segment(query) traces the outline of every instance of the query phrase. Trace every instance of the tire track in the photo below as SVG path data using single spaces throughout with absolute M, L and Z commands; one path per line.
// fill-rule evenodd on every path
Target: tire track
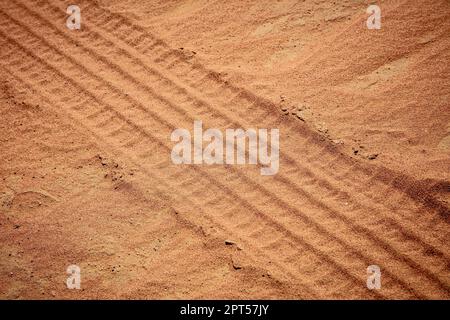
M 353 230 L 357 229 L 356 230 L 360 232 L 365 232 L 367 236 L 371 239 L 375 241 L 380 241 L 376 236 L 375 238 L 371 232 L 366 229 L 356 225 L 356 227 L 352 226 Z M 436 253 L 441 256 L 444 255 L 434 248 L 431 247 L 422 241 L 421 245 L 424 245 L 425 249 L 421 251 L 432 252 Z M 291 183 L 290 187 L 294 189 L 297 192 L 305 194 L 304 190 L 299 187 L 298 185 L 292 184 L 292 181 L 287 181 L 286 179 L 285 183 Z M 416 268 L 420 269 L 420 266 L 414 263 L 414 261 L 403 257 L 403 261 L 415 267 Z M 319 202 L 319 206 L 321 206 L 327 210 L 331 214 L 336 214 L 337 210 L 328 208 L 326 205 L 324 206 L 323 202 Z M 412 236 L 407 235 L 407 239 L 418 240 L 418 237 Z M 310 193 L 305 195 L 311 199 L 315 200 Z M 391 249 L 391 251 L 394 255 L 396 253 L 395 249 Z M 353 222 L 347 219 L 345 223 Z M 433 275 L 430 273 L 427 275 L 433 278 Z M 352 210 L 359 214 L 361 211 Z M 392 220 L 388 222 L 392 225 L 393 224 Z M 405 232 L 402 232 L 404 238 L 405 236 Z M 381 246 L 386 246 L 383 242 Z M 270 195 L 276 198 L 276 195 Z M 289 210 L 292 211 L 292 208 Z M 445 264 L 445 261 L 442 262 Z
M 321 276 L 313 274 L 309 274 L 309 278 L 314 279 L 313 283 L 316 286 L 327 288 L 327 290 L 332 296 L 337 297 L 342 296 L 342 292 L 333 292 L 337 288 L 345 286 L 347 287 L 344 292 L 354 292 L 355 296 L 363 297 L 367 295 L 367 291 L 360 285 L 365 282 L 352 275 L 347 275 L 347 271 L 325 255 L 318 252 L 312 246 L 301 243 L 305 250 L 312 247 L 313 251 L 311 254 L 299 256 L 297 253 L 298 243 L 294 244 L 288 240 L 283 241 L 284 250 L 280 250 L 280 245 L 279 243 L 272 247 L 274 243 L 273 239 L 265 239 L 257 242 L 264 244 L 261 248 L 265 251 L 270 251 L 269 262 L 274 265 L 273 259 L 283 261 L 289 260 L 286 256 L 290 258 L 289 265 L 291 269 L 294 268 L 295 272 L 294 274 L 306 266 L 310 269 L 305 271 L 300 271 L 300 274 L 307 274 L 312 272 L 312 268 L 318 270 L 323 261 L 319 258 L 323 258 L 329 265 L 321 267 L 324 271 L 322 272 L 326 274 L 330 273 L 338 275 L 342 273 L 348 276 L 344 277 L 336 277 L 328 280 L 323 280 Z M 241 241 L 245 243 L 242 239 L 248 239 L 247 234 L 259 228 L 263 229 L 262 235 L 267 234 L 278 235 L 277 239 L 283 239 L 286 232 L 284 229 L 280 232 L 279 228 L 256 221 L 252 222 L 250 217 L 246 217 L 247 226 L 240 235 Z M 204 196 L 210 192 L 216 195 L 222 192 L 222 188 L 205 183 L 205 179 L 197 178 L 199 179 L 191 178 L 196 185 L 193 187 L 199 189 L 204 188 Z M 223 221 L 223 217 L 229 215 L 230 212 L 238 206 L 230 208 L 228 204 L 234 202 L 225 194 L 221 197 L 222 201 L 222 211 L 224 205 L 228 205 L 228 209 L 221 215 L 219 225 L 227 225 L 226 221 Z M 32 60 L 36 60 L 45 65 L 45 61 L 35 56 L 25 48 L 21 47 L 23 52 L 30 56 Z M 22 58 L 10 64 L 17 65 L 21 64 L 24 58 Z M 368 292 L 369 296 L 380 297 L 376 292 Z M 61 93 L 61 89 L 55 89 L 50 92 L 57 92 Z M 58 75 L 64 79 L 64 75 L 54 70 Z M 25 68 L 28 69 L 33 68 L 32 63 Z M 66 81 L 62 80 L 61 83 L 68 82 L 74 83 L 67 79 Z M 242 230 L 235 226 L 231 230 Z M 349 276 L 353 285 L 349 287 L 349 280 Z M 296 264 L 293 266 L 293 257 L 295 257 Z M 82 117 L 80 121 L 86 120 L 88 117 Z M 317 262 L 313 265 L 310 265 L 312 260 Z M 208 216 L 214 216 L 214 213 L 209 213 Z M 169 189 L 180 189 L 177 187 L 172 187 Z M 304 261 L 302 266 L 298 261 Z M 223 199 L 230 201 L 223 203 Z M 64 100 L 59 103 L 67 103 Z M 214 200 L 212 200 L 208 203 L 212 204 Z M 14 44 L 20 47 L 19 43 Z M 251 248 L 257 251 L 258 248 Z M 6 34 L 1 33 L 6 38 Z M 337 281 L 340 285 L 335 285 Z M 189 199 L 189 193 L 186 198 Z M 287 253 L 288 250 L 292 253 Z
M 203 188 L 206 189 L 214 187 L 205 183 L 205 179 L 199 178 L 195 179 L 194 177 L 191 182 L 195 183 L 194 189 L 199 189 Z M 46 64 L 45 61 L 35 56 L 29 51 L 25 48 L 21 47 L 23 51 L 24 52 L 34 60 L 38 60 L 41 64 Z M 272 251 L 270 256 L 273 258 L 279 256 L 279 252 L 281 252 L 278 247 L 277 250 Z M 272 234 L 272 235 L 277 234 L 278 231 L 271 226 L 267 226 L 268 228 L 272 228 L 274 230 L 265 230 Z M 251 224 L 249 222 L 249 225 L 252 229 L 256 227 L 257 229 L 258 225 L 259 224 L 255 223 Z M 54 72 L 56 72 L 61 78 L 64 79 L 64 75 L 55 69 Z M 218 194 L 221 192 L 221 188 L 215 187 L 217 189 L 214 194 Z M 17 64 L 21 63 L 24 59 L 25 58 L 21 58 L 17 60 Z M 61 91 L 61 89 L 55 89 L 51 91 L 54 92 Z M 81 121 L 82 121 L 88 118 L 87 117 L 83 117 L 82 116 Z M 0 33 L 6 38 L 8 37 L 7 36 L 1 32 Z M 288 243 L 290 245 L 291 251 L 294 246 Z M 71 81 L 74 87 L 77 85 L 72 81 Z M 180 173 L 181 175 L 182 173 L 182 169 L 178 169 Z M 252 219 L 247 217 L 247 221 L 251 221 Z M 20 48 L 20 44 L 16 42 L 15 45 L 19 46 Z M 207 190 L 205 190 L 203 194 L 207 194 Z M 226 194 L 224 194 L 223 199 L 227 198 L 226 197 Z M 61 82 L 62 84 L 66 81 L 62 80 Z M 177 187 L 173 187 L 172 189 L 178 189 Z M 307 261 L 313 257 L 308 257 Z M 328 266 L 327 270 L 330 270 L 330 266 Z M 33 66 L 30 66 L 26 68 L 29 69 Z M 283 259 L 283 257 L 280 257 L 281 262 Z M 95 110 L 91 110 L 91 112 L 95 112 Z M 268 247 L 271 245 L 269 244 L 266 246 Z M 65 100 L 63 100 L 63 103 L 65 103 Z M 99 135 L 98 131 L 96 135 Z M 278 237 L 281 238 L 280 234 Z M 261 241 L 262 243 L 265 241 Z M 11 64 L 14 65 L 14 63 Z M 10 40 L 13 41 L 15 40 Z M 240 229 L 235 229 L 238 230 Z M 354 290 L 353 288 L 352 291 Z
M 150 34 L 142 28 L 134 24 L 120 14 L 113 14 L 105 8 L 100 8 L 92 2 L 88 2 L 83 8 L 88 9 L 87 14 L 92 10 L 92 22 L 100 19 L 100 23 L 97 21 L 96 26 L 103 29 L 132 46 L 137 42 L 137 49 L 141 50 L 144 54 L 154 54 L 160 56 L 154 60 L 160 62 L 164 61 L 161 57 L 168 58 L 171 54 L 174 58 L 168 64 L 172 66 L 179 64 L 183 64 L 190 70 L 182 72 L 182 76 L 192 73 L 198 78 L 194 82 L 193 89 L 198 89 L 202 86 L 208 87 L 205 80 L 209 79 L 217 88 L 217 92 L 223 93 L 225 91 L 240 91 L 245 98 L 255 101 L 260 108 L 265 109 L 265 115 L 270 114 L 277 116 L 279 114 L 273 112 L 278 108 L 272 102 L 256 96 L 244 89 L 234 86 L 222 79 L 220 75 L 212 71 L 197 63 L 195 63 L 189 66 L 189 59 L 178 51 L 172 49 L 162 40 Z M 359 165 L 352 159 L 348 157 L 341 157 L 340 161 L 344 161 L 349 165 L 353 165 L 362 174 L 358 178 L 370 176 L 375 179 L 398 190 L 424 205 L 429 209 L 435 211 L 448 221 L 449 217 L 449 209 L 433 197 L 428 190 L 429 188 L 424 185 L 417 187 L 418 183 L 410 178 L 406 176 L 381 167 L 373 167 L 369 165 Z M 298 131 L 311 135 L 316 143 L 323 144 L 321 136 L 307 128 L 301 128 L 291 122 L 293 131 Z M 334 176 L 334 171 L 328 171 L 327 175 Z M 349 185 L 355 184 L 355 180 L 348 180 Z M 190 82 L 189 76 L 183 80 Z M 398 4 L 398 8 L 406 2 Z M 384 174 L 377 174 L 380 170 Z M 365 194 L 370 198 L 370 193 Z M 424 197 L 424 190 L 427 195 Z M 211 96 L 221 96 L 216 94 Z M 364 183 L 359 186 L 364 187 Z M 346 34 L 343 31 L 341 35 Z M 352 178 L 357 174 L 355 173 Z
M 70 128 L 71 129 L 63 132 L 72 131 L 73 133 L 74 122 L 89 132 L 93 133 L 93 131 L 74 118 L 68 113 L 61 112 L 62 109 L 54 108 L 55 104 L 50 102 L 31 87 L 23 82 L 23 80 L 19 79 L 8 70 L 4 69 L 6 75 L 8 75 L 8 82 L 12 84 L 13 87 L 19 91 L 32 93 L 38 97 L 41 104 L 42 109 L 44 109 L 55 111 L 56 114 L 60 115 L 59 120 L 63 119 L 64 120 L 68 119 L 70 121 L 63 121 L 62 125 L 66 128 Z M 176 219 L 195 233 L 201 237 L 205 237 L 209 240 L 218 241 L 214 236 L 205 235 L 202 226 L 199 226 L 186 219 L 181 215 L 177 214 Z M 135 189 L 135 185 L 133 183 L 133 195 L 135 195 L 138 190 L 138 196 L 153 201 L 161 201 L 167 203 L 168 200 L 174 204 L 173 200 L 164 199 L 163 193 L 167 194 L 167 191 L 163 192 L 159 191 L 160 196 L 156 198 L 150 193 L 150 199 L 145 192 L 151 192 L 144 186 L 139 186 L 139 189 Z M 107 157 L 113 158 L 111 155 L 111 151 L 103 148 L 109 144 L 104 142 L 100 144 L 98 139 L 95 143 L 89 143 L 90 146 L 96 146 L 97 149 L 101 151 L 102 155 L 107 155 Z M 295 294 L 294 296 L 304 299 L 318 298 L 317 294 L 313 293 L 309 288 L 304 287 L 301 289 L 302 295 Z M 274 265 L 281 269 L 283 277 L 290 277 L 290 286 L 293 279 L 295 280 L 297 276 L 291 275 L 289 271 L 281 267 L 274 263 Z M 89 189 L 83 188 L 85 189 L 75 194 L 71 194 L 69 199 L 72 201 L 77 199 L 85 202 L 87 202 L 79 197 Z M 227 239 L 231 234 L 235 240 L 239 238 L 230 231 L 225 231 L 221 229 L 223 235 L 222 239 Z M 65 205 L 62 202 L 46 214 L 49 218 L 52 214 L 52 212 L 56 212 Z M 35 124 L 33 121 L 33 127 L 40 123 L 42 124 L 43 119 L 37 119 Z M 256 250 L 257 256 L 267 258 L 263 253 Z M 134 164 L 142 169 L 145 173 L 147 170 L 138 164 Z M 258 261 L 250 253 L 251 261 Z M 194 204 L 189 204 L 194 208 L 201 211 L 201 209 L 196 207 Z M 181 257 L 178 256 L 174 256 L 174 262 Z M 126 159 L 128 163 L 133 162 L 130 158 Z M 148 176 L 156 179 L 150 172 Z M 243 240 L 242 244 L 246 247 L 246 243 Z M 285 290 L 289 290 L 291 289 L 285 286 Z M 116 151 L 112 155 L 117 156 Z M 214 222 L 208 221 L 209 225 Z M 161 183 L 154 185 L 157 186 L 161 185 Z M 182 201 L 187 201 L 189 202 L 187 198 Z M 123 154 L 118 157 L 123 157 Z M 44 107 L 42 104 L 44 101 Z M 64 138 L 66 135 L 64 132 Z M 176 212 L 175 208 L 173 212 Z
M 301 298 L 306 299 L 318 298 L 318 294 L 314 292 L 313 288 L 306 286 L 297 276 L 281 265 L 273 261 L 273 256 L 268 256 L 260 249 L 253 247 L 238 235 L 217 222 L 209 215 L 203 211 L 202 207 L 181 195 L 176 195 L 182 199 L 168 198 L 167 191 L 175 187 L 167 185 L 165 181 L 154 175 L 153 171 L 141 165 L 141 159 L 129 155 L 120 150 L 122 148 L 114 146 L 112 152 L 109 148 L 105 150 L 105 146 L 111 147 L 110 142 L 102 138 L 94 128 L 84 125 L 84 119 L 79 118 L 68 110 L 63 111 L 65 106 L 57 102 L 52 102 L 48 97 L 44 96 L 37 91 L 40 86 L 34 86 L 27 81 L 16 75 L 5 66 L 1 66 L 3 70 L 18 82 L 22 83 L 32 91 L 35 95 L 39 96 L 46 105 L 56 113 L 61 115 L 70 119 L 72 123 L 76 123 L 80 127 L 90 132 L 96 137 L 97 143 L 97 147 L 105 154 L 112 154 L 131 163 L 142 170 L 148 176 L 159 183 L 152 186 L 156 191 L 162 201 L 171 201 L 177 207 L 182 208 L 187 205 L 190 210 L 194 209 L 200 213 L 197 217 L 180 218 L 193 226 L 199 226 L 201 231 L 203 225 L 208 224 L 220 229 L 224 237 L 229 236 L 236 237 L 245 248 L 251 248 L 254 253 L 246 252 L 252 260 L 258 262 L 259 265 L 266 265 L 267 269 L 272 272 L 272 271 L 284 281 L 295 279 L 302 290 L 302 294 Z M 147 186 L 143 187 L 139 186 L 144 195 Z M 59 104 L 60 109 L 53 107 Z M 271 262 L 267 266 L 267 261 Z M 273 269 L 274 266 L 279 269 Z M 265 259 L 261 261 L 261 257 Z
M 107 123 L 108 122 L 108 118 L 107 118 L 105 123 Z M 115 93 L 120 94 L 120 92 L 117 92 Z
M 367 185 L 374 185 L 374 182 L 367 179 L 365 175 L 363 176 L 359 175 L 356 180 L 362 182 L 358 184 L 358 188 L 357 190 L 359 194 L 366 195 L 366 199 L 367 199 L 372 203 L 372 207 L 367 206 L 361 203 L 358 203 L 362 210 L 368 212 L 377 211 L 373 207 L 375 204 L 373 204 L 374 200 L 380 202 L 380 204 L 376 204 L 377 208 L 383 208 L 383 205 L 385 197 L 388 196 L 392 198 L 392 189 L 381 183 L 379 188 L 377 188 L 377 193 L 372 191 L 371 193 L 367 192 Z M 411 226 L 407 230 L 388 215 L 385 215 L 384 218 L 388 221 L 390 225 L 394 226 L 402 232 L 402 236 L 410 241 L 420 242 L 420 245 L 424 247 L 426 251 L 432 251 L 444 258 L 448 260 L 448 258 L 444 252 L 446 249 L 445 247 L 440 249 L 434 247 L 427 242 L 423 241 L 418 234 L 413 234 L 412 228 L 416 225 L 417 222 L 416 217 L 413 221 L 411 218 L 407 220 L 407 224 Z M 311 166 L 301 164 L 297 161 L 296 163 L 292 157 L 286 156 L 287 160 L 291 165 L 296 166 L 296 169 L 299 168 L 306 171 L 306 174 L 310 175 L 314 174 L 310 171 L 312 171 Z M 354 202 L 353 197 L 346 191 L 341 190 L 335 195 L 338 196 L 340 201 L 350 202 Z M 220 110 L 212 109 L 218 112 L 211 112 L 211 118 L 218 118 L 214 114 L 219 114 L 225 118 L 228 122 L 241 127 L 246 127 L 242 125 L 236 124 L 236 121 L 226 115 L 223 115 Z M 330 165 L 325 166 L 320 164 L 319 168 L 316 168 L 316 177 L 318 176 L 317 169 L 326 173 L 331 177 L 335 177 L 336 173 L 334 170 L 329 170 Z M 160 71 L 156 71 L 157 77 L 164 77 L 165 81 L 171 81 L 174 83 L 178 90 L 187 90 L 181 86 L 172 79 L 168 79 L 166 76 L 161 75 Z M 322 177 L 321 183 L 325 189 L 336 189 L 336 187 L 333 187 L 326 177 Z M 138 58 L 132 57 L 133 62 L 136 63 L 141 64 L 146 71 L 150 73 L 155 73 L 155 71 L 150 67 L 151 70 L 148 70 L 148 65 L 144 65 Z M 95 31 L 88 28 L 90 34 L 97 34 L 90 39 L 95 42 L 95 38 L 100 37 L 105 37 L 104 35 L 100 35 Z M 290 179 L 290 182 L 295 184 L 291 187 L 297 188 L 296 192 L 302 192 L 304 189 Z M 335 186 L 337 181 L 341 182 L 345 180 L 345 176 L 337 177 L 337 178 L 334 182 Z M 297 154 L 301 154 L 310 149 L 311 145 L 310 144 L 306 144 L 310 148 L 306 149 L 302 149 L 297 152 Z M 193 97 L 203 105 L 209 106 L 206 102 L 202 100 L 197 97 Z M 351 185 L 355 183 L 355 178 L 353 180 L 352 184 L 346 182 L 346 188 L 355 188 Z M 120 56 L 126 55 L 128 53 L 122 47 L 120 51 Z M 109 24 L 113 27 L 121 25 L 122 21 L 118 22 Z M 435 230 L 436 225 L 432 224 L 430 225 L 429 219 L 422 224 L 433 226 Z M 310 162 L 314 162 L 314 157 L 309 157 Z M 143 34 L 138 34 L 138 38 L 142 39 Z M 389 210 L 398 210 L 398 208 L 391 207 Z M 384 190 L 383 194 L 379 194 L 380 186 L 382 191 Z M 326 162 L 329 164 L 334 160 L 330 160 Z M 446 230 L 445 224 L 442 228 L 442 230 Z M 236 94 L 239 96 L 243 91 L 236 91 L 241 93 Z M 404 217 L 400 216 L 399 218 L 404 218 L 408 216 L 406 214 Z M 354 173 L 353 175 L 349 175 L 353 177 L 357 176 Z M 51 7 L 56 11 L 57 11 L 56 7 Z M 378 195 L 378 197 L 374 199 L 374 195 Z M 205 82 L 203 77 L 201 82 Z M 180 102 L 184 102 L 188 100 L 183 100 Z M 253 103 L 254 107 L 257 103 Z M 377 227 L 376 223 L 373 227 Z M 445 232 L 440 233 L 445 235 Z M 165 56 L 168 54 L 162 54 Z M 138 72 L 143 70 L 137 70 Z M 222 87 L 221 90 L 225 90 Z M 267 127 L 271 127 L 268 124 Z M 366 221 L 370 223 L 370 220 Z M 45 1 L 40 2 L 44 3 Z M 336 150 L 333 151 L 336 153 Z M 405 222 L 405 219 L 402 220 Z M 112 44 L 113 46 L 116 44 Z M 423 216 L 422 214 L 419 216 Z M 131 56 L 130 54 L 127 55 Z M 441 242 L 445 243 L 444 241 Z M 337 159 L 333 158 L 335 160 Z
M 208 185 L 208 183 L 203 183 L 201 177 L 200 177 L 196 179 L 194 178 L 189 182 L 188 186 L 192 188 L 192 184 L 197 183 L 195 182 L 199 181 L 196 186 L 198 188 L 194 188 L 194 190 L 197 189 L 203 190 L 205 185 Z M 241 200 L 241 202 L 245 207 L 261 216 L 261 215 L 267 219 L 268 218 L 261 213 L 261 212 L 256 209 L 249 203 L 245 201 Z M 316 254 L 320 254 L 321 257 L 326 259 L 329 260 L 327 256 L 317 251 L 314 246 L 312 246 L 306 243 L 307 247 L 313 252 L 316 252 Z M 276 223 L 277 229 L 281 231 L 282 232 L 286 232 L 283 227 Z M 252 229 L 252 225 L 250 223 L 247 227 L 247 228 Z M 228 190 L 227 194 L 232 194 L 231 190 Z M 340 271 L 343 272 L 344 270 L 345 269 L 340 267 Z M 239 200 L 235 194 L 235 200 Z M 298 239 L 299 238 L 295 235 L 290 235 L 293 236 Z M 167 151 L 171 150 L 169 149 L 171 148 L 167 147 Z M 331 262 L 329 262 L 335 264 L 332 259 Z M 205 193 L 208 190 L 204 190 Z M 180 179 L 183 180 L 187 180 L 185 179 Z M 358 280 L 353 279 L 356 281 Z M 176 180 L 175 177 L 174 180 Z
M 386 215 L 384 217 L 388 222 L 392 226 L 401 231 L 402 237 L 403 238 L 396 243 L 403 243 L 405 240 L 411 242 L 419 242 L 422 247 L 424 247 L 423 251 L 430 252 L 434 252 L 444 259 L 448 259 L 443 252 L 446 248 L 439 249 L 434 247 L 421 239 L 417 234 L 412 234 L 411 228 L 407 230 L 390 217 Z M 333 196 L 339 201 L 336 204 L 335 208 L 342 206 L 342 202 L 354 202 L 351 197 L 349 193 L 342 190 L 338 191 L 340 192 L 335 191 Z M 291 178 L 287 181 L 290 183 L 290 188 L 293 188 L 297 192 L 302 194 L 317 201 L 312 194 L 318 191 L 313 189 L 312 192 L 305 194 L 305 187 L 297 185 Z M 310 176 L 314 176 L 314 175 L 309 168 L 306 168 L 300 164 L 293 161 L 292 158 L 288 158 L 288 162 L 295 167 L 294 170 L 298 168 L 302 168 L 302 170 L 306 170 L 306 174 Z M 322 192 L 329 192 L 329 190 L 337 190 L 327 181 L 324 182 L 320 181 L 319 185 L 324 188 Z M 161 75 L 159 71 L 155 71 L 152 69 L 148 71 L 148 66 L 142 65 L 141 67 L 146 71 L 156 76 L 157 80 L 161 77 L 166 77 Z M 366 214 L 364 215 L 367 216 L 367 212 L 372 212 L 377 210 L 359 203 L 356 204 L 361 208 L 358 208 L 359 211 L 365 210 Z M 89 35 L 91 35 L 90 42 L 95 43 L 96 39 L 102 37 L 95 31 L 89 29 Z M 120 58 L 128 54 L 122 47 L 115 55 Z M 371 225 L 376 228 L 380 228 L 378 224 L 374 224 L 370 219 L 365 220 L 365 224 Z M 229 118 L 230 117 L 224 116 L 225 120 L 238 126 L 244 127 L 244 126 L 237 124 L 234 120 Z M 363 194 L 367 187 L 367 183 L 360 188 L 357 193 Z M 385 188 L 386 195 L 391 194 L 393 189 Z M 173 109 L 175 109 L 179 112 L 181 111 L 177 108 L 177 103 L 171 104 Z M 201 105 L 207 105 L 207 103 L 195 97 Z M 417 221 L 408 221 L 410 225 L 416 226 Z M 178 104 L 182 104 L 189 100 L 189 96 L 187 99 L 181 100 Z M 133 63 L 141 63 L 135 58 L 131 58 Z M 214 112 L 211 112 L 210 117 L 211 119 L 218 118 L 214 116 Z M 320 170 L 326 171 L 328 166 L 320 167 Z M 58 12 L 57 7 L 50 7 L 53 11 Z M 444 226 L 441 234 L 445 234 L 446 225 Z M 186 90 L 183 88 L 179 88 L 178 84 L 175 84 L 178 90 Z M 167 85 L 167 81 L 174 81 L 169 79 L 163 78 Z M 378 201 L 384 202 L 384 198 L 380 197 Z M 133 73 L 138 73 L 143 70 L 138 69 Z M 110 42 L 109 46 L 113 48 L 114 44 Z M 44 3 L 49 6 L 51 5 L 44 1 L 39 2 Z M 186 115 L 186 111 L 183 110 L 180 112 Z M 360 214 L 358 219 L 352 221 L 360 221 Z M 115 23 L 112 25 L 119 25 L 119 23 Z M 141 85 L 138 81 L 136 85 Z M 147 90 L 151 91 L 151 88 L 147 88 Z M 293 174 L 298 174 L 295 170 Z M 318 177 L 317 172 L 314 177 Z M 347 182 L 347 187 L 351 187 Z M 398 208 L 390 208 L 393 209 L 398 210 Z M 432 225 L 435 229 L 436 225 Z M 205 115 L 203 112 L 200 114 Z M 112 66 L 115 68 L 118 66 Z M 310 159 L 314 159 L 312 156 Z M 342 180 L 342 176 L 341 178 L 338 180 Z M 374 183 L 368 183 L 371 185 Z M 380 188 L 378 188 L 379 193 Z M 378 207 L 382 207 L 381 205 Z M 129 75 L 126 76 L 130 77 Z
M 198 179 L 193 179 L 192 183 L 193 182 L 196 182 L 201 185 L 204 182 L 202 181 L 198 182 Z M 252 228 L 256 227 L 255 226 L 255 224 L 249 223 L 249 226 Z M 271 231 L 270 230 L 270 234 L 276 234 L 275 230 Z M 20 58 L 22 59 L 19 59 L 19 61 L 23 61 L 24 59 Z M 278 249 L 275 251 L 279 251 L 279 247 L 275 248 Z M 209 189 L 212 186 L 208 186 Z M 218 193 L 220 189 L 218 189 L 217 191 Z M 274 257 L 273 253 L 271 256 Z M 262 233 L 263 234 L 266 232 Z M 35 58 L 36 60 L 36 57 Z
M 292 208 L 291 209 L 292 211 Z

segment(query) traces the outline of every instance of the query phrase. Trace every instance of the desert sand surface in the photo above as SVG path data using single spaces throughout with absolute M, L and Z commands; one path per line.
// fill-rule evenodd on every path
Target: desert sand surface
M 12 0 L 0 2 L 0 299 L 450 299 L 450 2 L 442 0 L 404 1 L 377 1 L 382 11 L 382 29 L 370 31 L 366 26 L 368 1 L 283 0 L 279 1 L 147 0 L 115 0 L 107 1 Z M 263 177 L 254 165 L 175 165 L 171 160 L 171 134 L 177 127 L 191 130 L 195 120 L 202 120 L 204 128 L 278 128 L 280 132 L 280 162 L 278 174 Z M 68 30 L 66 9 L 71 3 L 81 7 L 81 30 Z M 81 290 L 66 288 L 67 266 L 76 264 L 81 270 Z M 380 266 L 382 283 L 380 290 L 369 290 L 366 283 L 370 264 Z

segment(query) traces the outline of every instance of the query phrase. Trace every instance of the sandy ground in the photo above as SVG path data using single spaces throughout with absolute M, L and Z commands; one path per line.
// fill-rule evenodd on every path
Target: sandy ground
M 365 25 L 369 1 L 152 1 L 148 0 L 76 1 L 82 11 L 82 30 L 70 30 L 65 26 L 68 2 L 55 0 L 13 0 L 0 2 L 0 149 L 0 298 L 15 299 L 171 298 L 400 299 L 450 299 L 449 213 L 450 209 L 450 3 L 446 1 L 378 1 L 382 11 L 382 30 L 368 30 Z M 176 165 L 171 162 L 171 132 L 176 128 L 191 128 L 196 118 L 209 128 L 280 128 L 280 170 L 275 176 L 261 176 L 254 165 Z M 81 291 L 66 288 L 66 267 L 73 264 L 81 268 Z M 366 286 L 368 265 L 381 266 L 382 289 L 370 291 Z

